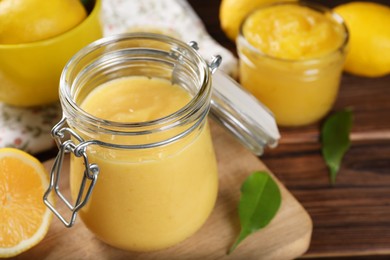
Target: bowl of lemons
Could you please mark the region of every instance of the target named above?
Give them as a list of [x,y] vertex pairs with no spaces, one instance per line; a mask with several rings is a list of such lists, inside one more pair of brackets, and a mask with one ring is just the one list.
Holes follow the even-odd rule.
[[102,28],[100,20],[101,0],[52,0],[48,1],[34,0],[1,0],[0,5],[0,101],[11,106],[28,107],[48,104],[58,100],[58,89],[59,79],[63,68],[68,60],[79,50],[88,44],[102,37]]

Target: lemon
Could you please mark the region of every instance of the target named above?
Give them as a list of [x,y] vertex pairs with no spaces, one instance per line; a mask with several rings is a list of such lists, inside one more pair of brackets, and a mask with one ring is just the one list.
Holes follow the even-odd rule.
[[[44,167],[36,158],[25,152],[14,148],[0,148],[0,220],[0,258],[14,256],[29,249],[41,241],[46,234],[50,225],[52,219],[52,215],[50,211],[44,204],[42,199],[49,183],[48,175]],[[52,196],[50,200],[52,203]]]
[[349,73],[361,76],[372,77],[376,77],[383,76],[390,73],[390,7],[381,4],[369,2],[352,2],[335,7],[334,11],[343,17],[350,32],[350,40],[349,53],[347,54],[346,63],[344,69]]
[[[222,0],[219,11],[219,17],[222,30],[226,33],[227,37],[234,41],[238,35],[240,26],[245,17],[252,11],[259,6],[273,3],[282,1],[274,0]],[[289,1],[297,1],[295,0],[284,0],[284,2]]]
[[33,42],[50,38],[61,34],[71,29],[84,20],[87,14],[85,9],[79,0],[48,0],[44,1],[40,0],[0,0],[0,44],[12,44]]

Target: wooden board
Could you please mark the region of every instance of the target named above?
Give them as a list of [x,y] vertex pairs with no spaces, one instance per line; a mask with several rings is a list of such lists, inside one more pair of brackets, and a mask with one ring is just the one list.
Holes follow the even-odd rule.
[[[65,228],[58,219],[54,218],[48,234],[40,244],[28,251],[18,256],[17,259],[202,259],[284,259],[293,259],[303,254],[309,248],[312,230],[312,223],[311,219],[305,210],[283,185],[279,183],[282,195],[282,205],[275,218],[267,227],[251,236],[240,245],[230,257],[226,253],[239,232],[239,225],[237,211],[241,182],[254,170],[267,170],[264,164],[237,142],[219,126],[212,124],[212,130],[214,143],[218,161],[220,177],[220,188],[215,208],[213,212],[205,224],[195,235],[175,246],[165,250],[148,253],[137,253],[123,251],[109,246],[100,241],[86,229],[82,222],[78,219],[75,226],[69,229]],[[48,169],[52,166],[53,160],[44,163]],[[65,171],[68,171],[68,162],[65,162]]]

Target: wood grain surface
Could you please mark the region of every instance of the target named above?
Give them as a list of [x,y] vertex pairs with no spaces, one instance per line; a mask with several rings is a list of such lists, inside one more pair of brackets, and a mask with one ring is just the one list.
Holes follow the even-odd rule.
[[[67,230],[58,219],[54,218],[47,236],[39,245],[15,258],[18,259],[163,259],[248,259],[276,259],[280,260],[293,259],[303,254],[309,247],[312,230],[312,223],[308,214],[292,195],[279,183],[282,195],[282,204],[276,216],[269,225],[262,230],[249,237],[229,256],[225,253],[234,241],[239,232],[239,226],[237,208],[241,183],[254,170],[267,170],[264,164],[244,148],[221,128],[215,124],[212,124],[212,134],[218,162],[220,187],[217,202],[213,212],[203,227],[194,235],[178,245],[165,250],[149,253],[132,253],[113,248],[101,242],[91,233],[85,227],[79,218],[74,227]],[[53,160],[44,163],[48,169],[52,166]],[[67,159],[64,171],[65,173],[69,171]],[[65,206],[59,203],[60,210],[64,213]],[[64,187],[69,191],[66,183]]]
[[[365,256],[356,259],[390,259],[390,75],[378,78],[367,78],[350,75],[345,73],[342,78],[340,92],[333,111],[349,107],[353,110],[354,118],[354,123],[351,135],[352,145],[345,157],[334,188],[329,185],[328,172],[320,154],[319,130],[322,122],[306,127],[281,129],[282,138],[279,146],[273,150],[268,150],[262,158],[264,162],[298,199],[311,215],[314,224],[312,242],[304,257],[311,258],[329,256],[335,257],[348,256],[354,259],[358,256]],[[220,0],[207,1],[195,0],[188,0],[192,6],[201,18],[211,36],[224,46],[236,53],[234,42],[229,41],[220,28],[218,15]],[[308,0],[332,7],[353,0],[337,0],[333,1],[319,0]],[[386,0],[377,0],[369,2],[377,2],[390,6],[390,2]]]

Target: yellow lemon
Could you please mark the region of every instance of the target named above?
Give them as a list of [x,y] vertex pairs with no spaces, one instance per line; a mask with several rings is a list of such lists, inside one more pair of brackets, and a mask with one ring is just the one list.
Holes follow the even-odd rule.
[[381,4],[369,2],[353,2],[341,5],[335,8],[334,11],[343,17],[350,32],[350,40],[349,53],[347,54],[346,63],[344,69],[348,72],[356,75],[370,77],[376,77],[383,76],[390,73],[390,7]]
[[9,44],[33,42],[50,38],[65,32],[71,29],[84,20],[87,14],[85,9],[79,0],[48,0],[44,1],[40,0],[0,0],[0,44]]
[[[273,3],[283,1],[281,0],[222,0],[219,11],[219,17],[222,29],[226,33],[227,37],[234,41],[238,35],[240,26],[245,17],[252,11],[259,6]],[[286,1],[297,1],[295,0],[283,0]]]
[[43,203],[43,195],[48,186],[49,181],[47,173],[42,164],[35,158],[27,153],[17,149],[11,148],[1,148],[0,151],[0,246],[0,258],[7,257],[11,257],[19,254],[34,246],[42,240],[47,233],[52,217],[50,210]]

